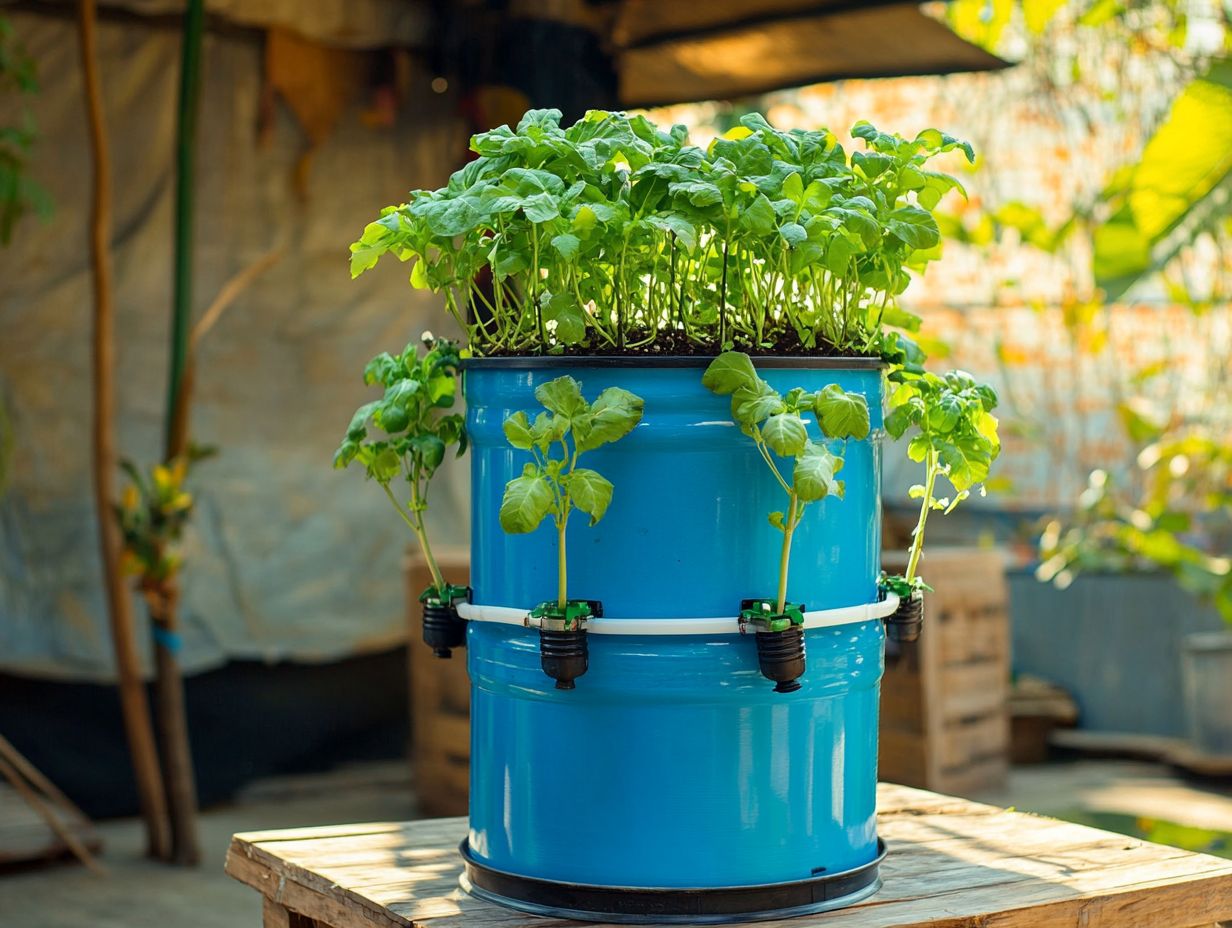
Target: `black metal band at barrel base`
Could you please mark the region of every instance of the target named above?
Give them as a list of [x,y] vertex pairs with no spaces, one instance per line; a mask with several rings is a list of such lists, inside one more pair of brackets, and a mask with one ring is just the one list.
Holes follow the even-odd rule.
[[727,924],[811,914],[852,904],[872,895],[880,887],[879,868],[887,852],[884,843],[878,839],[876,859],[860,867],[834,874],[825,874],[799,881],[734,887],[668,889],[602,886],[554,881],[511,874],[485,866],[473,856],[465,840],[460,847],[465,869],[463,887],[474,896],[526,912],[552,917],[631,924]]

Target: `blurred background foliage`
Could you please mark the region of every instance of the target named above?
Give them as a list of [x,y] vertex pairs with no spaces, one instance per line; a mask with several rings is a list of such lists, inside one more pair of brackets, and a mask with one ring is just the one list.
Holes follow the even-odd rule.
[[[945,12],[955,31],[992,51],[1022,60],[1041,99],[1091,127],[1109,115],[1139,128],[1140,138],[1092,189],[1076,196],[1061,215],[1050,218],[1028,200],[1009,199],[951,223],[958,240],[993,249],[1011,233],[1019,246],[1068,255],[1071,270],[1065,321],[1080,363],[1119,368],[1105,378],[1130,451],[1129,459],[1092,469],[1072,511],[1048,518],[1040,540],[1040,578],[1065,586],[1082,570],[1134,570],[1154,567],[1173,572],[1182,585],[1213,602],[1227,621],[1232,621],[1232,398],[1229,392],[1228,306],[1232,179],[1232,4],[1189,0],[1061,2],[1049,0],[957,0]],[[1201,395],[1195,397],[1167,352],[1135,365],[1109,347],[1108,333],[1118,302],[1179,303],[1193,315],[1189,337],[1208,340],[1211,360]]]
[[[0,245],[8,244],[18,221],[28,213],[47,215],[50,210],[50,200],[45,190],[28,176],[28,164],[37,136],[34,120],[28,108],[21,106],[16,109],[17,117],[13,124],[0,123]],[[35,62],[15,34],[10,22],[0,12],[0,95],[15,94],[21,98],[38,92]]]
[[751,109],[763,110],[776,125],[829,126],[840,133],[860,116],[907,133],[934,123],[973,142],[981,158],[963,179],[972,196],[943,203],[944,257],[906,292],[905,301],[926,317],[921,340],[931,353],[997,381],[1007,447],[988,505],[1010,510],[1000,529],[1024,541],[1023,558],[1037,561],[1039,578],[1067,587],[1079,573],[1165,570],[1232,619],[1232,396],[1229,386],[1232,328],[1228,294],[1232,283],[1232,4],[1222,0],[956,0],[925,5],[959,34],[1018,66],[1001,73],[831,85],[773,94],[738,105],[675,107],[657,117],[684,121],[703,143]]

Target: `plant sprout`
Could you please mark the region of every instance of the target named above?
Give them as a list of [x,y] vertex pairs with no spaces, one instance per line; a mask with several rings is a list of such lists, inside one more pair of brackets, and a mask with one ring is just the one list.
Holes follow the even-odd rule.
[[[924,464],[925,484],[910,487],[910,498],[921,500],[918,520],[913,532],[906,573],[900,577],[884,578],[884,587],[904,598],[927,587],[917,575],[924,542],[926,522],[931,511],[952,512],[978,484],[981,494],[992,464],[1000,452],[996,418],[990,413],[997,403],[997,395],[990,386],[978,383],[964,371],[950,371],[945,373],[898,374],[902,378],[890,400],[890,410],[885,421],[886,431],[895,439],[901,438],[910,427],[919,429],[908,444],[908,456],[913,461]],[[938,480],[945,477],[955,491],[953,496],[937,497]]]
[[[446,582],[431,550],[424,517],[428,504],[428,487],[450,446],[456,446],[458,458],[465,453],[467,442],[462,415],[448,412],[455,404],[460,354],[456,343],[425,333],[422,339],[425,350],[421,358],[413,342],[398,357],[383,352],[365,365],[364,383],[385,387],[383,398],[360,406],[353,416],[344,439],[334,456],[334,467],[341,469],[358,460],[364,467],[368,478],[378,481],[393,508],[415,535],[432,577],[433,589],[443,603],[451,602],[460,591]],[[391,484],[401,475],[409,485],[409,500],[401,503]],[[369,438],[369,422],[384,432],[384,438]]]
[[[776,615],[782,615],[787,605],[788,568],[793,537],[808,504],[832,495],[843,498],[845,484],[835,477],[843,465],[843,458],[809,437],[805,415],[813,413],[823,439],[866,439],[870,429],[869,412],[864,397],[831,384],[812,394],[796,387],[783,396],[759,377],[749,357],[741,352],[725,352],[711,363],[703,376],[703,385],[719,395],[731,395],[732,418],[754,442],[761,457],[788,498],[787,510],[769,513],[769,522],[783,534],[780,557]],[[789,479],[785,477],[775,458],[793,461]]]
[[753,113],[705,150],[689,144],[683,125],[664,132],[644,117],[596,110],[564,129],[559,110],[531,110],[513,130],[505,125],[471,138],[475,159],[453,175],[444,189],[412,191],[408,203],[386,208],[351,247],[351,274],[358,277],[389,253],[411,264],[411,285],[440,293],[477,355],[669,352],[713,355],[732,347],[752,352],[877,353],[884,326],[899,325],[898,298],[914,274],[939,254],[940,233],[932,212],[951,189],[965,194],[958,180],[927,167],[933,156],[957,150],[973,161],[971,146],[931,128],[908,140],[859,122],[851,132],[866,149],[848,153],[830,131],[780,131]]
[[565,610],[568,605],[566,546],[566,527],[573,508],[589,514],[592,527],[602,519],[612,499],[614,485],[595,470],[577,467],[581,454],[625,437],[642,419],[643,399],[621,388],[611,387],[604,389],[592,404],[586,402],[577,381],[567,375],[537,386],[534,397],[546,408],[531,422],[526,412],[517,412],[504,421],[504,433],[513,448],[531,452],[534,461],[525,465],[522,475],[507,483],[499,513],[500,525],[508,533],[528,533],[533,531],[551,514],[558,536],[558,609]]

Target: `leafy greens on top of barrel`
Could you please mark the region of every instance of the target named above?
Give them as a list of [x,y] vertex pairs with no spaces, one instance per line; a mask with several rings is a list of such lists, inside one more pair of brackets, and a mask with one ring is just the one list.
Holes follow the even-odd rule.
[[901,329],[919,322],[896,302],[911,277],[939,253],[940,235],[932,211],[947,192],[964,189],[955,178],[926,168],[933,155],[958,149],[973,161],[971,146],[931,128],[908,140],[859,122],[851,132],[865,147],[848,154],[830,131],[777,130],[755,113],[704,149],[689,144],[684,126],[662,131],[644,117],[595,110],[567,129],[558,110],[532,110],[511,130],[507,125],[472,137],[477,158],[455,173],[443,189],[413,191],[407,203],[386,208],[351,247],[351,273],[357,277],[388,253],[411,263],[411,284],[440,293],[478,356],[533,354],[716,354],[733,348],[756,354],[788,351],[805,354],[872,355],[901,350]]

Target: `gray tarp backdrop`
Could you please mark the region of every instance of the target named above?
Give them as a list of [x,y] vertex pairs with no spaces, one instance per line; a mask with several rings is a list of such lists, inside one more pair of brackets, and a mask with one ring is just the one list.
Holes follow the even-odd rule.
[[[397,350],[423,330],[450,331],[436,299],[412,292],[401,267],[380,268],[354,283],[348,277],[346,247],[383,205],[402,200],[411,187],[440,185],[466,146],[452,96],[431,93],[428,74],[412,76],[413,98],[403,103],[391,128],[366,128],[357,117],[364,101],[357,99],[313,158],[305,202],[292,193],[291,174],[306,140],[284,107],[278,106],[267,145],[256,141],[263,57],[257,35],[231,31],[207,36],[199,150],[195,305],[199,313],[231,277],[279,244],[284,257],[241,296],[202,343],[193,420],[194,439],[220,447],[220,456],[202,464],[192,480],[199,504],[185,552],[184,664],[191,673],[232,658],[324,660],[393,643],[404,637],[401,561],[408,537],[380,492],[356,473],[335,473],[329,461],[352,410],[371,396],[359,377],[365,360],[381,350]],[[0,257],[0,400],[16,434],[7,488],[0,502],[0,670],[102,680],[112,676],[112,660],[102,600],[89,470],[91,301],[86,236],[90,174],[74,19],[5,12],[38,64],[42,90],[29,101],[40,131],[32,175],[49,190],[56,208],[48,222],[27,218]],[[115,297],[117,314],[119,449],[148,465],[161,445],[171,284],[173,159],[179,40],[176,24],[127,18],[100,23],[101,68],[113,160]],[[434,489],[433,523],[442,544],[464,540],[467,489],[464,468],[453,465]],[[11,94],[0,102],[0,124],[10,120]]]

